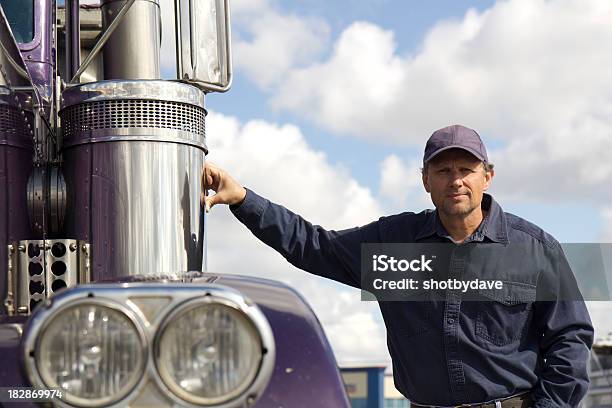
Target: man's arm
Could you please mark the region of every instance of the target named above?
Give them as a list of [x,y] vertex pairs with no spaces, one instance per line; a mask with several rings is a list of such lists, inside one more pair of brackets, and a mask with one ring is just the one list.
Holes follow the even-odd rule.
[[[543,285],[548,293],[541,295],[545,300],[536,301],[534,319],[541,333],[540,348],[541,357],[544,361],[539,376],[539,381],[534,390],[535,408],[560,407],[577,407],[587,391],[589,383],[587,365],[593,341],[594,331],[587,309],[578,289],[574,276],[559,244],[556,244],[553,253],[555,267],[553,273],[543,275],[539,285]],[[552,300],[552,295],[557,300]]]
[[379,241],[378,221],[362,227],[336,231],[329,231],[317,225],[312,224],[293,212],[258,195],[252,191],[243,188],[224,171],[207,162],[203,176],[203,183],[217,192],[214,196],[205,197],[207,210],[217,204],[229,204],[232,212],[255,236],[281,254],[293,265],[308,272],[347,284],[354,287],[360,287],[361,243]]

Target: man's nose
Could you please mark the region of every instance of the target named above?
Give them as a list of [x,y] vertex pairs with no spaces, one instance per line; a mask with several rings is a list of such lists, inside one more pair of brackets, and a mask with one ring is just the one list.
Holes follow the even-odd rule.
[[450,185],[453,187],[461,187],[463,184],[463,179],[462,174],[458,171],[452,171],[450,174]]

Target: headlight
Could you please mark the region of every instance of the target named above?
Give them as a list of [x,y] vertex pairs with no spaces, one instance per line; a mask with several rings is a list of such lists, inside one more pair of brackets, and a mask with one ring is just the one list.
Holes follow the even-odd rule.
[[47,388],[62,388],[65,392],[65,401],[73,405],[100,406],[110,405],[124,398],[137,384],[143,375],[146,359],[146,340],[129,310],[112,302],[94,298],[80,300],[58,310],[46,321],[39,334],[35,350],[35,364],[41,380]]
[[263,347],[258,328],[250,317],[243,311],[239,305],[226,298],[208,296],[186,302],[167,317],[162,324],[155,345],[157,370],[163,382],[172,393],[184,401],[192,404],[207,405],[221,404],[239,396],[251,386],[259,371],[263,355],[266,351]]
[[249,406],[262,394],[275,369],[275,341],[269,322],[257,305],[237,291],[218,285],[131,283],[82,285],[62,291],[37,308],[24,330],[23,345],[26,372],[32,385],[44,389],[63,388],[62,397],[52,402],[63,407],[86,407],[167,406],[234,408]]

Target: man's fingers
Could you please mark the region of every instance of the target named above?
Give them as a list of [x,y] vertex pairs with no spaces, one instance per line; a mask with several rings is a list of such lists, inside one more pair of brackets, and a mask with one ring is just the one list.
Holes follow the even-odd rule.
[[218,192],[218,187],[221,176],[219,170],[206,164],[202,176],[203,189],[212,189]]
[[205,210],[207,214],[210,210],[211,206],[215,204],[212,204],[210,198],[206,197],[204,202],[205,204]]
[[[245,191],[227,172],[211,163],[207,161],[203,169],[201,183],[202,184],[201,201],[207,212],[216,204],[233,204],[239,202],[244,198]],[[209,196],[209,189],[216,192],[214,196]]]
[[205,197],[205,212],[209,212],[212,207],[217,204],[222,203],[221,196],[220,198],[219,194],[213,194],[215,195]]

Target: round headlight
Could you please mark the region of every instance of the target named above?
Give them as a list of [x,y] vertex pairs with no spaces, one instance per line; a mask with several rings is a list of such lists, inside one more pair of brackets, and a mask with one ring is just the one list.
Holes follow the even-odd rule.
[[221,404],[239,396],[252,384],[258,373],[264,351],[258,329],[250,318],[235,304],[227,299],[208,297],[188,302],[166,318],[156,342],[156,363],[160,377],[169,390],[182,400],[192,404],[205,405]]
[[38,336],[35,357],[36,367],[42,381],[47,388],[60,388],[65,391],[63,399],[70,404],[80,406],[104,406],[115,403],[123,398],[137,385],[144,373],[146,358],[146,341],[143,334],[128,313],[118,306],[93,299],[89,299],[59,310],[48,321]]

